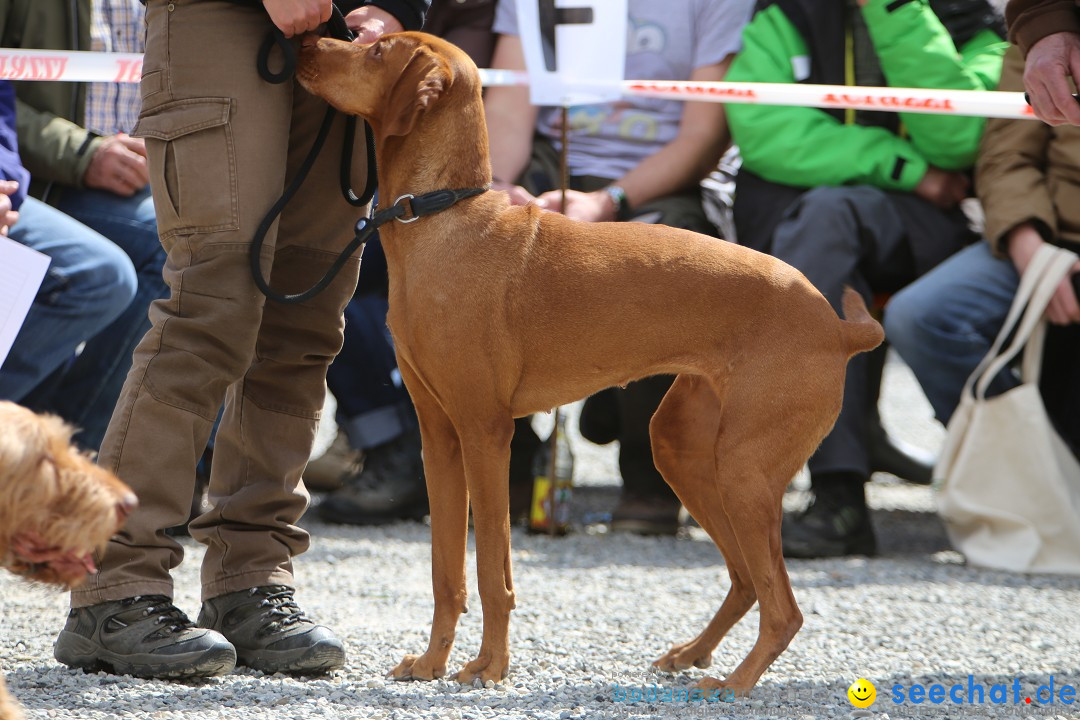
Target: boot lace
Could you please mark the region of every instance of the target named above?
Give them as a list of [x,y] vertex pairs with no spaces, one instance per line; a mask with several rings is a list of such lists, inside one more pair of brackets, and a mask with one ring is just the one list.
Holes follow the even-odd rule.
[[266,586],[253,588],[248,592],[252,595],[262,595],[263,599],[259,606],[271,608],[263,615],[271,620],[263,629],[264,632],[271,633],[302,623],[308,623],[312,622],[305,614],[295,600],[293,588],[286,586]]
[[158,635],[173,635],[194,627],[195,623],[190,620],[183,611],[176,607],[168,596],[158,595],[151,596],[136,596],[121,601],[121,605],[137,611],[139,604],[146,604],[141,610],[141,617],[154,617],[155,623],[161,627],[153,634]]

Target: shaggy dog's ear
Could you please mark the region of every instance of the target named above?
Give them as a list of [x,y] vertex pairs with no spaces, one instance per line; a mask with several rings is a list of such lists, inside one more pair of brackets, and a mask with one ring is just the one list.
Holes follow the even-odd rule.
[[384,121],[383,132],[387,135],[407,135],[413,128],[420,113],[428,109],[436,102],[450,82],[450,72],[444,61],[427,48],[422,46],[414,53],[389,93],[388,105],[383,113]]

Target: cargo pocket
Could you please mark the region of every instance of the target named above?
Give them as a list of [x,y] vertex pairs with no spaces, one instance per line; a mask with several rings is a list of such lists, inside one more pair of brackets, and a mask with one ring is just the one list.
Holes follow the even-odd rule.
[[239,222],[235,151],[231,128],[228,123],[232,102],[229,98],[199,98],[173,101],[158,106],[140,116],[132,135],[144,138],[151,172],[151,181],[160,234],[163,240],[178,234],[208,233],[237,230]]

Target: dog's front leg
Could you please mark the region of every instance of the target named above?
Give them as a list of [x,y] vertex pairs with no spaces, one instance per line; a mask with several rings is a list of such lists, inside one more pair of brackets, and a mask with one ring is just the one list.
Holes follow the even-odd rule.
[[420,424],[425,472],[429,501],[431,522],[434,611],[431,634],[427,651],[421,655],[408,655],[389,673],[396,680],[422,679],[429,680],[444,676],[461,612],[466,612],[467,594],[465,565],[468,527],[468,495],[458,435],[449,418],[422,384],[403,362],[398,364],[413,399]]
[[509,447],[514,428],[512,418],[507,415],[486,423],[475,423],[461,433],[463,457],[472,510],[476,541],[477,573],[483,613],[483,638],[477,658],[464,666],[456,676],[461,683],[470,684],[477,680],[486,685],[500,682],[509,672],[509,646],[508,637],[509,615],[515,604],[511,569],[509,509]]

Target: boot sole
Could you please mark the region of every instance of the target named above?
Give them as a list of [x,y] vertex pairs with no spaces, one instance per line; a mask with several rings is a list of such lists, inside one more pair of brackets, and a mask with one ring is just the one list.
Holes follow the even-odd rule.
[[208,649],[172,657],[169,662],[162,662],[160,656],[149,654],[122,655],[109,651],[87,638],[68,631],[61,631],[54,648],[54,656],[59,662],[70,667],[90,671],[105,670],[114,674],[161,679],[178,679],[212,677],[228,674],[236,666],[237,654],[232,645],[217,645]]
[[320,642],[298,654],[298,650],[276,651],[265,650],[247,651],[239,650],[237,658],[237,665],[243,666],[269,674],[278,673],[311,675],[328,673],[345,666],[346,656],[343,645],[337,642]]

